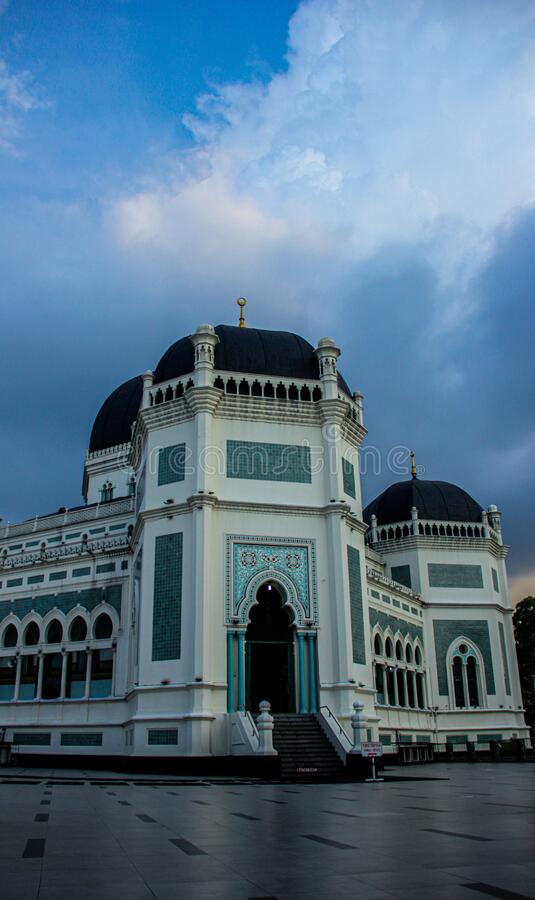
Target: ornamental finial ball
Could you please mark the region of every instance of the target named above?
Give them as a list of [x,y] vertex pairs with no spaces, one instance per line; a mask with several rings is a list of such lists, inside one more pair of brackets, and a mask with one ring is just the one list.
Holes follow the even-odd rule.
[[239,297],[236,302],[240,308],[239,327],[245,329],[246,325],[244,314],[244,308],[247,303],[246,299],[242,297]]

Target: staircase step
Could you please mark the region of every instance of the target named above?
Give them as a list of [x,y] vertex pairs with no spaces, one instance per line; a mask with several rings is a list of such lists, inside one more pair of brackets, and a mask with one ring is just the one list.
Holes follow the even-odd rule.
[[332,777],[343,773],[344,767],[314,714],[275,714],[274,721],[273,744],[280,758],[282,776],[287,778],[304,777]]

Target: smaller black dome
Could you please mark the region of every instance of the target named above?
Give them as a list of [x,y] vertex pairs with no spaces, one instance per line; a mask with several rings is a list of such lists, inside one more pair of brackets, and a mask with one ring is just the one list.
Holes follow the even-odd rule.
[[376,516],[379,525],[384,525],[411,520],[411,510],[413,506],[417,508],[419,518],[433,520],[463,522],[481,522],[482,507],[462,488],[447,482],[412,479],[393,484],[367,505],[363,512],[363,520],[370,526],[372,514]]
[[126,443],[131,440],[131,426],[137,416],[142,401],[143,385],[143,376],[136,376],[123,384],[113,391],[103,404],[96,417],[91,434],[89,446],[89,451],[93,452]]

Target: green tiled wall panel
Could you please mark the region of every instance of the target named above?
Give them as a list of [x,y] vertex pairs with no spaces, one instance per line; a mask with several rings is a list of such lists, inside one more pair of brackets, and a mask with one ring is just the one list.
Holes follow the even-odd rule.
[[499,593],[499,584],[498,575],[497,571],[493,568],[490,570],[492,571],[492,575],[493,587],[494,591]]
[[384,734],[380,734],[379,739],[380,743],[384,746],[391,746],[392,742],[392,738],[391,735]]
[[446,564],[438,563],[428,563],[428,574],[430,587],[478,589],[483,588],[482,566],[476,565]]
[[91,570],[90,567],[80,567],[82,568],[77,568],[73,569],[72,573],[72,577],[80,577],[89,575]]
[[178,741],[178,729],[148,729],[148,745],[177,745]]
[[364,664],[366,663],[364,628],[363,600],[362,596],[361,577],[360,555],[358,550],[348,545],[347,548],[351,623],[353,656],[353,662]]
[[403,585],[408,588],[412,588],[410,565],[393,566],[391,568],[391,576],[392,580]]
[[498,622],[499,636],[504,672],[504,676],[506,695],[511,696],[511,691],[509,671],[508,661],[506,647],[504,627],[503,623]]
[[342,458],[343,489],[345,493],[355,499],[356,499],[355,472],[354,464],[345,458]]
[[183,533],[173,533],[156,537],[155,547],[154,594],[153,607],[152,660],[156,661],[181,659],[181,621]]
[[416,743],[425,744],[427,744],[431,742],[431,736],[427,735],[417,735],[416,738]]
[[413,738],[412,734],[399,734],[398,737],[398,743],[411,743],[413,742]]
[[158,486],[184,481],[185,477],[185,443],[181,443],[176,445],[160,448],[158,456]]
[[90,612],[104,600],[108,603],[121,615],[121,595],[122,589],[121,585],[111,585],[105,587],[91,588],[78,591],[66,591],[59,594],[50,594],[18,599],[8,603],[0,603],[0,622],[11,612],[21,619],[31,611],[35,611],[38,615],[43,616],[55,607],[66,615],[78,604]]
[[448,695],[448,684],[446,655],[449,647],[454,640],[463,636],[474,642],[482,654],[485,668],[487,692],[490,696],[496,694],[489,631],[487,620],[435,620],[433,624],[439,695]]
[[67,575],[67,571],[59,571],[57,572],[53,572],[49,574],[49,581],[55,581],[62,580],[66,579]]
[[111,562],[109,563],[104,563],[96,566],[96,574],[107,573],[111,573],[115,571],[115,563]]
[[369,607],[369,616],[371,629],[378,623],[383,632],[389,627],[394,634],[399,631],[404,638],[409,637],[413,639],[419,638],[423,647],[423,631],[422,627],[389,614]]
[[227,477],[232,478],[298,483],[312,483],[310,448],[307,446],[227,440]]
[[20,578],[15,578],[7,579],[6,582],[6,587],[12,587],[21,586],[23,582],[23,580],[20,576]]
[[61,733],[60,742],[62,746],[102,746],[103,738],[102,733]]
[[44,576],[45,575],[42,574],[38,575],[33,575],[28,577],[27,582],[29,584],[33,584],[42,583],[44,580]]
[[486,734],[477,734],[477,743],[487,743],[490,741],[502,741],[504,736],[500,733],[490,733]]
[[458,734],[452,735],[446,735],[445,740],[446,743],[455,744],[466,744],[468,737],[466,734],[462,735]]
[[17,744],[21,746],[50,746],[51,742],[51,733],[30,733],[14,733],[13,740],[14,744]]
[[392,598],[392,604],[397,608],[401,608],[401,606],[400,601],[395,598]]

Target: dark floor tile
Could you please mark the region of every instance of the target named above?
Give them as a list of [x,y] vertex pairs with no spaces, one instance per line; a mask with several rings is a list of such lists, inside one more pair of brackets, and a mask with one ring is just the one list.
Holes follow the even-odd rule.
[[477,883],[474,882],[463,885],[464,887],[486,895],[491,897],[498,898],[498,900],[533,900],[533,894],[530,896],[514,892],[484,883]]
[[352,814],[339,811],[327,810],[321,810],[322,813],[339,816],[339,817],[352,818],[360,818],[360,816],[356,814]]
[[211,804],[205,801],[199,800],[193,800],[193,802],[199,805],[211,805]]
[[248,820],[255,821],[260,821],[260,818],[242,813],[238,813],[234,812],[236,813],[232,813],[232,815]]
[[48,800],[41,800],[40,803],[40,805],[50,805],[50,801]]
[[359,849],[353,845],[351,845],[331,840],[317,835],[311,834],[304,834],[300,836],[318,843],[333,847],[339,849]]
[[131,806],[131,804],[127,801],[118,801],[120,805],[127,806]]
[[25,859],[37,858],[41,858],[44,856],[45,844],[45,840],[33,838],[27,840],[25,848],[21,857]]
[[146,814],[137,814],[137,818],[146,823],[156,823],[156,820],[150,816]]
[[459,838],[476,841],[483,842],[490,842],[494,839],[475,835],[471,835],[463,833],[458,833],[450,831],[443,830],[430,828],[420,829],[423,831],[457,837]]
[[282,805],[286,805],[286,801],[280,801],[272,799],[266,798],[262,798],[264,802],[268,802],[274,804]]
[[176,839],[169,839],[171,843],[177,847],[185,853],[190,856],[207,855],[205,851],[195,845],[184,839],[180,838]]
[[410,809],[414,810],[430,812],[435,813],[435,812],[440,813],[447,813],[450,811],[435,808],[418,806],[406,806],[405,809]]
[[37,813],[34,819],[34,822],[47,822],[49,818],[49,814],[47,813]]

